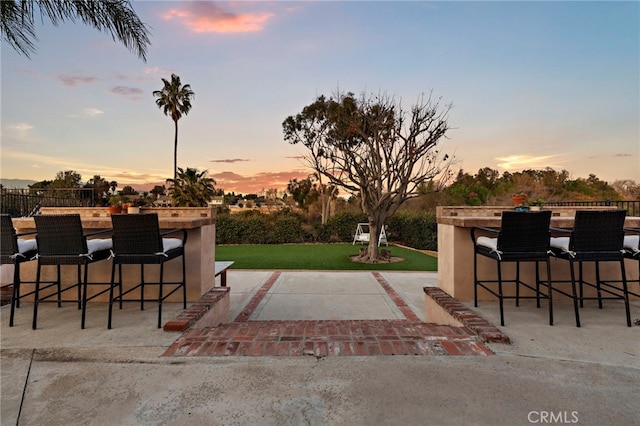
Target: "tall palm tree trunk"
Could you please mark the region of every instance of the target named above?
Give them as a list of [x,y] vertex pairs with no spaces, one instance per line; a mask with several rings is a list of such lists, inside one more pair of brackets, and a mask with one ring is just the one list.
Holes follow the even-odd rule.
[[178,139],[178,121],[174,120],[175,133],[174,142],[174,181],[177,177],[177,159]]
[[176,74],[171,74],[171,82],[163,78],[162,80],[164,86],[162,90],[153,91],[153,96],[157,98],[155,102],[158,107],[163,110],[164,114],[170,117],[174,122],[175,131],[174,146],[174,175],[173,180],[177,179],[178,173],[177,159],[178,137],[178,121],[183,115],[187,115],[191,107],[191,98],[195,95],[188,84],[181,85],[180,79]]

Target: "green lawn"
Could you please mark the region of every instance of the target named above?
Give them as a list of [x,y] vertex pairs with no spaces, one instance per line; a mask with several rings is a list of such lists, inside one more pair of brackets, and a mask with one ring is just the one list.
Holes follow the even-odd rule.
[[389,246],[392,256],[403,258],[402,262],[369,264],[350,261],[349,256],[358,254],[359,250],[363,245],[343,244],[291,244],[269,245],[216,245],[216,261],[234,261],[232,269],[301,270],[369,270],[392,271],[437,271],[437,259],[419,252],[395,246]]

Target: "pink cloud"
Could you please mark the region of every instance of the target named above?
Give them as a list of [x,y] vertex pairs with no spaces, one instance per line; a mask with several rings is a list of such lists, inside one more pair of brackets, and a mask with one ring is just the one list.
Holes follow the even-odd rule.
[[97,81],[97,77],[85,76],[75,76],[59,75],[57,78],[66,86],[72,87],[77,85],[81,83],[91,84]]
[[237,159],[224,159],[214,160],[210,160],[210,162],[215,163],[231,163],[244,162],[248,162],[252,160],[248,159],[241,159],[235,158]]
[[[251,175],[243,175],[229,171],[225,171],[218,173],[209,173],[209,176],[215,179],[217,189],[223,189],[225,193],[234,192],[237,194],[260,194],[263,189],[269,189],[286,190],[289,181],[293,179],[306,179],[310,174],[309,170],[289,170],[291,171],[271,172],[261,172]],[[136,175],[123,173],[111,174],[109,179],[117,180],[119,189],[129,184],[134,187],[138,192],[149,191],[156,185],[170,187],[165,181],[155,181],[152,176],[142,175]]]
[[169,10],[162,15],[162,18],[167,21],[175,18],[183,22],[192,32],[201,33],[221,33],[254,32],[261,31],[269,19],[274,16],[272,13],[265,12],[259,13],[235,13],[224,10],[220,5],[213,2],[196,1],[180,3],[180,6]]
[[121,96],[133,101],[141,100],[144,92],[139,88],[124,86],[116,86],[109,89],[110,93]]
[[210,174],[217,181],[216,188],[220,188],[227,192],[233,192],[245,194],[254,193],[259,193],[264,189],[268,189],[275,188],[279,190],[285,190],[290,180],[295,179],[304,179],[308,177],[310,171],[300,170],[290,170],[292,171],[272,172],[262,172],[252,175],[244,176],[233,172],[227,171]]

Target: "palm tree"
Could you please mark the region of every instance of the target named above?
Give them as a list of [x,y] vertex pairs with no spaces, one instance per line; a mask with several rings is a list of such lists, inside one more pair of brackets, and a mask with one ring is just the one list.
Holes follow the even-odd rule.
[[180,77],[172,73],[170,82],[162,77],[164,86],[162,90],[154,91],[153,96],[157,98],[155,102],[158,107],[163,109],[164,114],[171,117],[174,122],[175,133],[174,140],[174,181],[177,177],[177,157],[178,135],[178,121],[183,115],[187,115],[192,107],[191,100],[195,95],[189,84],[181,85]]
[[100,31],[109,33],[113,39],[122,42],[124,46],[146,62],[147,48],[150,44],[148,28],[139,19],[128,0],[17,0],[1,0],[0,5],[0,32],[3,39],[18,52],[28,57],[35,51],[35,42],[37,38],[35,33],[36,9],[38,9],[40,21],[47,19],[56,26],[61,22],[69,21],[74,22],[78,19]]
[[205,207],[215,194],[214,184],[216,183],[214,179],[207,177],[208,169],[200,172],[195,168],[188,168],[185,170],[178,168],[177,178],[166,180],[170,185],[169,192],[174,206],[183,207]]

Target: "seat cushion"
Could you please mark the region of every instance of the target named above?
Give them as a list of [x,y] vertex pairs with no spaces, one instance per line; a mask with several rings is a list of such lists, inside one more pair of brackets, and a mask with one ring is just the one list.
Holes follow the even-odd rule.
[[625,236],[624,237],[623,248],[629,250],[636,251],[640,249],[640,235],[627,235]]
[[626,256],[627,252],[637,258],[640,253],[640,235],[625,235],[623,243],[623,249]]
[[105,250],[110,250],[113,246],[112,239],[108,238],[109,239],[93,239],[87,240],[88,254],[90,254]]
[[166,253],[171,250],[181,247],[182,247],[183,243],[181,239],[177,238],[164,238],[162,239],[163,245],[163,252]]
[[34,239],[18,239],[17,242],[18,246],[18,250],[20,254],[23,254],[28,252],[37,250],[37,241]]
[[493,251],[497,250],[497,238],[493,238],[484,236],[481,236],[477,238],[476,243],[477,245],[486,247]]
[[564,252],[569,252],[570,237],[551,237],[550,240],[550,245],[552,249],[558,249],[563,251]]

